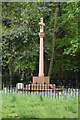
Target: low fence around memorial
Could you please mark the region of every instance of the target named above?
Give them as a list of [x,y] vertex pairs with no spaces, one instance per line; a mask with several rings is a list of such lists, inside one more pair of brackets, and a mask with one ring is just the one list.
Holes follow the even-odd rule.
[[65,96],[78,96],[79,94],[79,89],[78,88],[74,89],[75,88],[67,86],[65,87],[61,86],[55,87],[54,84],[29,84],[24,87],[20,89],[19,89],[16,87],[12,87],[10,86],[2,88],[4,89],[0,92],[7,94],[19,94],[19,93],[23,95],[31,94],[32,95],[33,94],[45,96],[56,97],[54,98],[58,97],[59,99],[59,97],[64,95]]

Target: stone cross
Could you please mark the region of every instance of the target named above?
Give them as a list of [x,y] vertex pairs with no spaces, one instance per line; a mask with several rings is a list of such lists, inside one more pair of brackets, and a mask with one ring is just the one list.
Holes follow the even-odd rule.
[[39,35],[40,39],[40,46],[39,59],[39,72],[38,76],[33,76],[33,84],[38,83],[39,84],[43,84],[43,87],[45,82],[45,84],[49,84],[50,83],[50,79],[49,76],[44,76],[44,48],[43,44],[44,32],[44,28],[45,24],[43,23],[43,19],[42,17],[39,23],[40,27],[40,31]]
[[39,35],[40,39],[40,51],[39,55],[40,53],[39,58],[39,77],[45,76],[44,75],[44,53],[43,44],[44,32],[44,28],[45,24],[43,22],[43,18],[41,18],[41,21],[39,23],[40,27],[40,31]]

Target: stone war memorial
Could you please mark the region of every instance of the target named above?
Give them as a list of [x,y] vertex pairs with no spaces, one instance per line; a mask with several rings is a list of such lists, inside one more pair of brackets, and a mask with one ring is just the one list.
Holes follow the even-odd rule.
[[44,45],[43,47],[44,39],[44,34],[45,36],[44,32],[44,28],[45,24],[43,22],[43,18],[41,18],[41,21],[39,23],[40,27],[40,31],[39,35],[40,39],[40,46],[39,59],[39,72],[38,76],[33,76],[33,81],[32,79],[33,84],[37,83],[38,84],[45,84],[43,83],[48,84],[50,83],[50,81],[49,76],[44,76]]

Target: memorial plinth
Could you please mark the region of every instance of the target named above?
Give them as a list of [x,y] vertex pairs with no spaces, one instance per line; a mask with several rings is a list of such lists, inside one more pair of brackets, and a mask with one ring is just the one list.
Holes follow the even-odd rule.
[[43,83],[49,84],[50,83],[49,78],[49,76],[45,76],[41,77],[37,76],[34,76],[33,79],[33,84],[36,83],[41,84],[45,84]]
[[44,32],[44,28],[45,24],[43,22],[43,18],[41,18],[41,21],[39,23],[40,27],[40,31],[39,35],[40,39],[40,47],[39,60],[39,75],[38,76],[34,76],[33,79],[33,83],[37,83],[36,82],[39,84],[43,84],[44,83],[49,84],[49,76],[44,76],[44,48],[43,44]]

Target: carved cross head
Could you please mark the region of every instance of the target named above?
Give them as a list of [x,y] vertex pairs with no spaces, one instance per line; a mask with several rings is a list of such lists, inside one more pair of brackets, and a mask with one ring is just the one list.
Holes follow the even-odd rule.
[[43,27],[44,26],[46,25],[43,23],[43,18],[41,18],[41,22],[40,20],[39,25]]

